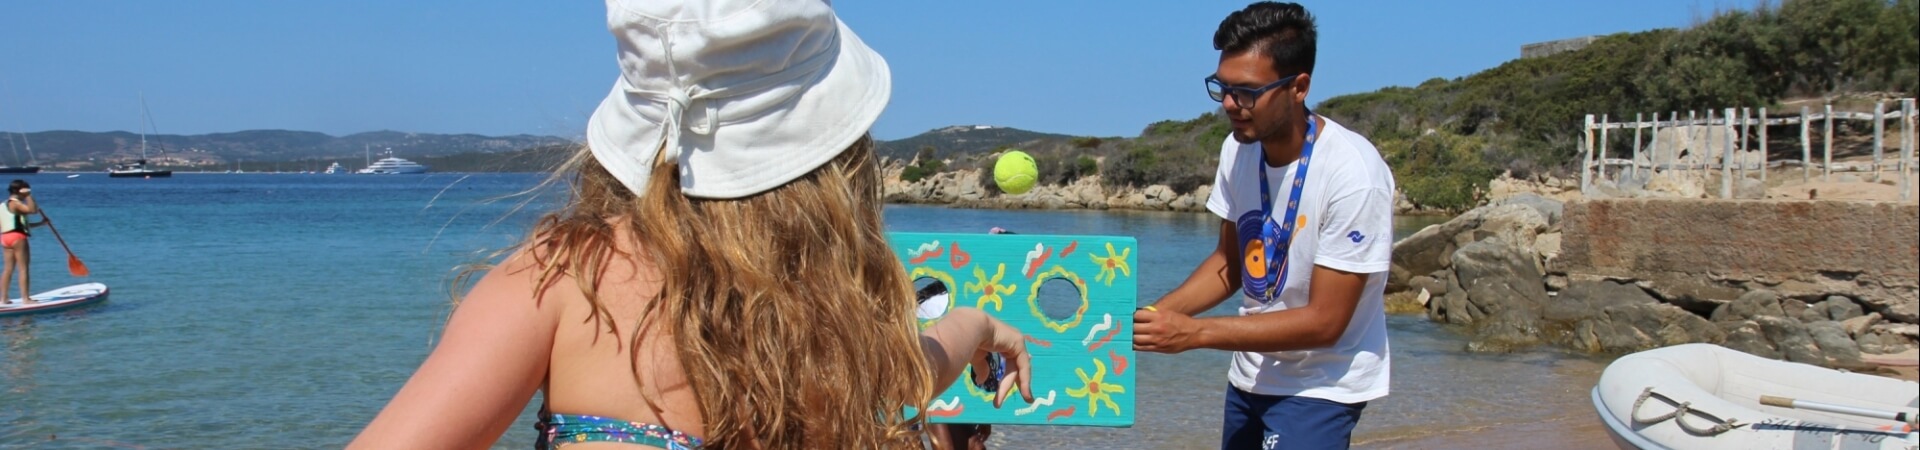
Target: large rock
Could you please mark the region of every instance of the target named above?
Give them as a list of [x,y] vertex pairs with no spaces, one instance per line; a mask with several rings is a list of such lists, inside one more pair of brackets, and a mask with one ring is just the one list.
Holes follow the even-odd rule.
[[[1471,210],[1441,224],[1429,226],[1395,243],[1392,258],[1393,264],[1407,270],[1409,274],[1424,274],[1450,268],[1452,263],[1451,256],[1460,248],[1473,242],[1496,236],[1531,253],[1535,252],[1535,238],[1548,230],[1546,217],[1533,207],[1526,204],[1510,204],[1485,206]],[[1531,259],[1538,260],[1537,255],[1530,255]]]
[[1795,320],[1772,316],[1765,316],[1752,319],[1760,326],[1762,332],[1781,352],[1787,361],[1818,365],[1824,365],[1828,363],[1810,334],[1805,324]]
[[1885,354],[1896,354],[1915,348],[1915,340],[1892,333],[1881,331],[1868,331],[1861,334],[1854,339],[1862,353]]
[[1479,241],[1495,236],[1506,242],[1524,249],[1531,249],[1537,236],[1547,231],[1547,219],[1531,206],[1517,204],[1508,204],[1476,209],[1479,214],[1479,225],[1473,228],[1468,238],[1472,241]]
[[1562,239],[1562,234],[1558,232],[1551,232],[1538,235],[1532,248],[1533,253],[1540,256],[1543,263],[1552,261],[1560,254]]
[[1779,351],[1766,336],[1757,322],[1749,320],[1735,321],[1715,322],[1725,335],[1725,341],[1722,345],[1731,349],[1771,359],[1780,359],[1781,355]]
[[1779,304],[1784,316],[1798,319],[1806,323],[1830,320],[1827,316],[1824,310],[1816,310],[1806,303],[1797,299],[1782,299]]
[[[1447,299],[1462,293],[1471,318],[1464,322],[1448,319],[1454,312],[1442,310],[1438,317],[1449,322],[1462,323],[1489,317],[1513,324],[1510,329],[1520,330],[1536,327],[1530,324],[1540,316],[1540,303],[1546,299],[1546,293],[1541,281],[1542,275],[1529,256],[1515,246],[1496,238],[1489,238],[1466,245],[1453,255],[1454,272],[1462,292],[1455,292],[1450,288]],[[1446,307],[1461,307],[1459,303],[1448,303]]]
[[1447,283],[1438,279],[1428,276],[1423,275],[1414,277],[1409,281],[1408,290],[1418,292],[1423,290],[1427,292],[1431,295],[1445,295],[1448,291]]
[[1427,307],[1430,320],[1447,323],[1458,324],[1471,324],[1480,319],[1487,317],[1487,313],[1469,301],[1467,292],[1458,284],[1458,277],[1448,277],[1448,293],[1430,299]]
[[1843,321],[1864,315],[1864,311],[1859,304],[1844,296],[1829,296],[1823,301],[1812,307],[1819,312],[1825,317],[1835,321]]
[[1779,296],[1772,291],[1762,290],[1756,290],[1747,292],[1734,301],[1726,305],[1723,310],[1716,310],[1713,315],[1713,320],[1717,321],[1728,320],[1732,321],[1753,320],[1763,317],[1771,317],[1776,318],[1787,317],[1780,303]]
[[1509,197],[1503,198],[1492,203],[1497,206],[1514,204],[1527,206],[1534,209],[1545,219],[1548,226],[1557,225],[1561,218],[1565,203],[1532,193],[1521,193]]
[[1860,363],[1860,352],[1857,344],[1854,339],[1848,336],[1842,325],[1838,322],[1832,321],[1823,321],[1806,324],[1807,330],[1813,341],[1823,355],[1830,359],[1829,364],[1852,365]]
[[1560,291],[1557,297],[1546,302],[1543,311],[1543,318],[1551,321],[1572,322],[1599,317],[1603,310],[1616,305],[1657,304],[1658,300],[1636,285],[1607,280],[1598,281],[1571,281],[1566,289]]
[[1698,342],[1719,344],[1727,341],[1727,333],[1713,323],[1678,307],[1664,304],[1635,302],[1616,304],[1606,308],[1596,315],[1585,318],[1574,325],[1565,345],[1585,350],[1621,353],[1673,345]]
[[1879,324],[1883,317],[1876,313],[1870,313],[1866,315],[1852,318],[1841,321],[1842,326],[1849,336],[1858,337],[1867,332],[1875,325]]
[[1451,257],[1458,248],[1453,237],[1458,228],[1453,221],[1443,224],[1431,225],[1395,243],[1391,258],[1393,266],[1402,268],[1410,274],[1425,274],[1451,268]]

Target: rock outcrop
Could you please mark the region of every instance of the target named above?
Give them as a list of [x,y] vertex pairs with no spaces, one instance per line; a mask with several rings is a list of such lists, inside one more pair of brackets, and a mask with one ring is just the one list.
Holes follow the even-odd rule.
[[[1899,276],[1908,267],[1894,261],[1874,263],[1879,272],[1853,273],[1865,256],[1844,249],[1823,258],[1796,258],[1798,249],[1779,257],[1796,259],[1761,263],[1747,262],[1749,270],[1797,271],[1825,278],[1853,277],[1858,283],[1808,281],[1760,272],[1687,270],[1595,271],[1593,258],[1621,256],[1593,254],[1595,246],[1639,246],[1655,256],[1632,259],[1638,264],[1662,264],[1662,257],[1686,264],[1671,267],[1702,270],[1728,261],[1700,261],[1698,255],[1675,256],[1670,253],[1696,251],[1702,237],[1651,236],[1634,230],[1640,226],[1693,227],[1691,233],[1754,226],[1726,222],[1728,214],[1693,211],[1689,214],[1656,215],[1649,223],[1614,221],[1596,224],[1591,201],[1567,205],[1546,196],[1522,194],[1504,198],[1413,234],[1395,244],[1389,292],[1407,292],[1426,300],[1425,311],[1431,320],[1459,325],[1474,336],[1472,350],[1503,351],[1529,345],[1548,344],[1589,352],[1621,353],[1691,342],[1714,343],[1761,356],[1841,368],[1859,368],[1863,354],[1889,354],[1914,349],[1920,334],[1911,287],[1882,281]],[[1907,242],[1889,236],[1874,243],[1909,258],[1915,253]],[[1812,227],[1803,222],[1783,224],[1846,237],[1854,231]],[[1570,262],[1561,248],[1566,241],[1580,246]],[[1690,225],[1662,222],[1690,217],[1707,221]],[[1782,252],[1780,245],[1752,244],[1766,252]],[[1866,225],[1899,231],[1914,219],[1908,216],[1906,225]],[[1743,251],[1738,257],[1766,259]],[[1629,245],[1620,239],[1642,239]]]

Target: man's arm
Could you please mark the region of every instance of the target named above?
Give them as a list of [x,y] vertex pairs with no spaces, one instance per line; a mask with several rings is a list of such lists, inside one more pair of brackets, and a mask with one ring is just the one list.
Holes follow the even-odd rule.
[[1240,266],[1242,262],[1239,257],[1237,231],[1234,222],[1222,220],[1216,249],[1204,259],[1181,285],[1152,304],[1153,308],[1161,312],[1177,313],[1189,316],[1196,315],[1215,307],[1240,288]]
[[1254,352],[1271,352],[1330,347],[1340,340],[1351,320],[1367,281],[1368,274],[1350,273],[1316,265],[1310,282],[1309,301],[1306,307],[1245,316],[1197,318],[1166,312],[1142,311],[1136,313],[1135,350],[1169,353],[1177,353],[1196,348]]
[[1195,348],[1208,348],[1238,351],[1267,352],[1329,347],[1337,343],[1349,325],[1371,274],[1382,274],[1386,269],[1391,253],[1391,203],[1388,189],[1364,189],[1342,196],[1331,202],[1319,234],[1311,237],[1320,240],[1308,288],[1308,303],[1303,307],[1245,316],[1198,319],[1175,311],[1140,311],[1135,314],[1135,349],[1143,351],[1175,353]]

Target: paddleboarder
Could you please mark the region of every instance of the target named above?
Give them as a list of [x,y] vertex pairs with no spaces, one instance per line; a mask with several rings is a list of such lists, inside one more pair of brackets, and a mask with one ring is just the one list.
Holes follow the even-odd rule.
[[24,304],[38,303],[31,299],[29,263],[31,259],[30,247],[27,239],[31,228],[45,225],[46,221],[34,222],[30,220],[31,215],[40,212],[37,203],[32,196],[29,183],[21,179],[14,179],[8,186],[9,197],[5,208],[0,208],[0,246],[4,246],[4,265],[0,272],[0,304],[11,304],[8,286],[17,271]]

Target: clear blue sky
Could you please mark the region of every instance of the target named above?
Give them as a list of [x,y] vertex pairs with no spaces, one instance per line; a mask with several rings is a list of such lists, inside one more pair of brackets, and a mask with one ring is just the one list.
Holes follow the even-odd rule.
[[[0,131],[137,131],[143,92],[159,133],[194,134],[259,129],[291,129],[341,135],[374,130],[498,135],[524,133],[579,138],[587,116],[616,76],[613,45],[600,1],[511,1],[211,1],[0,1]],[[844,21],[887,58],[895,74],[893,101],[873,132],[880,139],[899,139],[945,125],[983,124],[1078,135],[1133,136],[1153,121],[1189,118],[1218,107],[1205,97],[1200,79],[1212,72],[1218,55],[1210,46],[1213,31],[1226,14],[1247,4],[1243,1],[848,1],[835,3]],[[1720,7],[1750,3],[1650,0],[1588,1],[1480,0],[1464,2],[1309,2],[1322,34],[1313,103],[1337,95],[1475,73],[1516,57],[1525,43],[1588,35],[1684,26]]]

